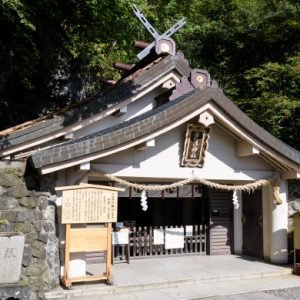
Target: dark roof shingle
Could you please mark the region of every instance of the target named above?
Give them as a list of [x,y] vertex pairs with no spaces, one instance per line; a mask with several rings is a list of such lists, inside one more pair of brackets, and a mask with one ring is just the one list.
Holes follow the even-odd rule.
[[[188,93],[153,110],[130,120],[73,141],[67,142],[51,149],[42,151],[32,155],[32,160],[36,168],[40,168],[44,166],[62,162],[105,150],[110,148],[119,146],[127,142],[137,140],[172,123],[177,121],[210,102],[219,108],[230,120],[266,149],[274,151],[294,163],[300,164],[300,152],[284,143],[273,136],[254,122],[226,97],[220,89],[216,88],[207,88],[203,90],[195,89]],[[61,153],[57,156],[57,148]]]

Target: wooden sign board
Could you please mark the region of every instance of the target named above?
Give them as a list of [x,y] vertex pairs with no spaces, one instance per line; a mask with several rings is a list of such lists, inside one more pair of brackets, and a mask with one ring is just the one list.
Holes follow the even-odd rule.
[[118,196],[117,191],[122,189],[94,185],[82,184],[83,185],[58,188],[56,190],[62,190],[62,224],[97,223],[108,223],[117,221],[117,214]]
[[[81,184],[76,186],[68,186],[55,188],[58,191],[62,191],[62,223],[66,224],[65,259],[64,274],[62,280],[65,286],[71,288],[72,282],[81,282],[103,280],[111,281],[111,248],[112,222],[117,222],[117,211],[118,191],[124,191],[124,189],[107,186],[85,184]],[[102,275],[94,275],[86,274],[86,276],[76,277],[70,278],[69,273],[70,252],[89,252],[91,251],[106,251],[106,272]],[[90,228],[71,228],[73,223],[106,223],[104,227]]]
[[90,252],[103,251],[107,251],[108,247],[107,243],[108,231],[107,226],[102,228],[70,228],[70,240],[69,251],[70,253],[75,252]]

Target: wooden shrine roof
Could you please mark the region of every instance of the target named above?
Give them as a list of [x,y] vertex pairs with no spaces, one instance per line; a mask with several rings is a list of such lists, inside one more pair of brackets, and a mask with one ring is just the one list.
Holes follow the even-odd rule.
[[96,96],[76,104],[70,107],[67,107],[49,115],[41,118],[18,125],[0,132],[0,158],[1,156],[1,150],[5,149],[48,135],[52,135],[57,132],[79,122],[86,120],[113,107],[117,110],[127,105],[126,100],[149,86],[155,80],[156,80],[172,70],[176,70],[180,76],[187,76],[190,72],[190,68],[187,61],[182,54],[174,56],[159,57],[147,64],[142,64],[135,68],[134,72],[123,78],[114,86],[107,89],[103,94]]
[[[199,115],[199,111],[204,105],[209,104],[216,108],[219,111],[236,127],[244,133],[259,146],[261,151],[276,159],[279,157],[283,158],[282,164],[282,168],[293,169],[300,170],[300,152],[284,143],[276,138],[254,122],[245,114],[230,100],[224,95],[221,89],[208,87],[204,89],[195,89],[178,98],[144,114],[130,120],[73,141],[67,142],[53,148],[32,154],[32,162],[36,168],[50,167],[52,166],[56,167],[60,164],[68,163],[73,164],[78,164],[78,159],[82,162],[105,156],[136,145],[147,140],[150,136],[153,137],[169,130]],[[286,162],[288,166],[284,166]]]

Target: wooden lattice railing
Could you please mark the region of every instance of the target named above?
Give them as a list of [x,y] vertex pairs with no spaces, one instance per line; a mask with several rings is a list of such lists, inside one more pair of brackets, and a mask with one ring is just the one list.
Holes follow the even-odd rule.
[[[193,225],[193,236],[186,236],[186,229],[183,225],[184,231],[184,248],[172,249],[165,249],[164,244],[158,245],[154,245],[154,229],[161,229],[178,228],[181,226],[161,226],[157,227],[153,226],[132,227],[129,236],[129,246],[130,258],[134,259],[159,256],[167,256],[188,255],[201,254],[205,255],[207,248],[207,242],[206,235],[207,229],[205,225]],[[116,245],[114,249],[114,260],[125,260],[125,250],[128,245]]]

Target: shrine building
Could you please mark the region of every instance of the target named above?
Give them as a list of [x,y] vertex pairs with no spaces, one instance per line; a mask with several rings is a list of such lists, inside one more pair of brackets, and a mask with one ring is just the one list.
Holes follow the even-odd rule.
[[[134,65],[117,64],[125,72],[122,78],[100,94],[75,105],[47,116],[0,132],[0,160],[5,161],[27,161],[27,169],[41,177],[53,176],[56,187],[73,186],[82,183],[125,188],[118,195],[117,227],[129,228],[129,253],[130,259],[184,255],[229,255],[234,254],[247,255],[275,263],[288,263],[287,231],[288,225],[287,198],[289,179],[297,179],[300,175],[300,152],[273,136],[254,122],[228,98],[206,70],[191,68],[187,59],[169,36],[162,35],[156,38],[152,46],[146,45],[138,63]],[[61,195],[58,190],[56,204],[56,223],[61,224],[60,213]],[[57,233],[60,240],[59,248],[63,249],[64,232],[60,229]],[[99,256],[89,254],[85,259],[90,260]]]

